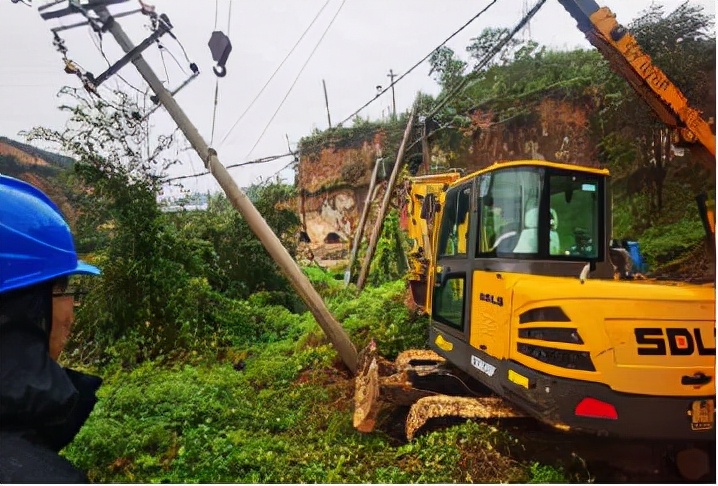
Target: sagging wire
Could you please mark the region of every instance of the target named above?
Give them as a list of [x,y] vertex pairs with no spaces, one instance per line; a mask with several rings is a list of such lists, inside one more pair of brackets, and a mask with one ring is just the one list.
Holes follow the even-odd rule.
[[[226,169],[271,162],[283,158],[291,156],[296,157],[292,151],[284,154],[269,156],[254,160],[240,163],[232,164],[225,166]],[[201,173],[174,177],[163,179],[163,182],[169,182],[203,176],[211,174],[211,171],[207,171]],[[288,166],[295,163],[294,158],[291,163]]]
[[[157,31],[161,24],[167,35],[174,39],[180,47],[183,53],[191,71],[195,75],[199,73],[199,69],[196,63],[192,62],[182,44],[177,37],[171,30],[173,27],[166,14],[156,14],[154,7],[145,10],[145,4],[140,2],[143,7],[142,13],[150,18],[150,24],[149,28],[153,32]],[[156,42],[161,50],[164,49],[170,54],[181,67],[181,65],[174,55],[161,43],[159,37]]]
[[[106,55],[104,51],[103,42],[103,38],[101,32],[97,32],[92,29],[90,33],[91,38],[95,46],[98,50],[107,63],[110,68],[112,64]],[[141,90],[132,84],[128,81],[118,72],[116,74],[118,78],[131,88],[138,93],[146,96],[146,91]],[[93,31],[97,36],[97,42],[94,36],[92,35]]]
[[236,120],[220,142],[220,145],[224,144],[227,139],[239,123],[256,102],[282,67],[304,38],[315,23],[330,1],[331,0],[327,0],[322,6],[291,49],[286,55],[260,90],[249,104]]
[[297,74],[293,82],[270,119],[265,126],[259,137],[246,156],[248,157],[257,146],[281,108],[299,79],[299,78],[317,50],[344,6],[346,0],[342,0],[340,5],[312,50]]

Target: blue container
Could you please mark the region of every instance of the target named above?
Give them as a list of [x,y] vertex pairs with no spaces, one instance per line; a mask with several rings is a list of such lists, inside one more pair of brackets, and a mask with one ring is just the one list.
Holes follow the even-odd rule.
[[646,265],[641,255],[638,242],[632,241],[628,241],[627,244],[629,253],[633,261],[633,267],[636,271],[641,273],[645,273],[646,269]]

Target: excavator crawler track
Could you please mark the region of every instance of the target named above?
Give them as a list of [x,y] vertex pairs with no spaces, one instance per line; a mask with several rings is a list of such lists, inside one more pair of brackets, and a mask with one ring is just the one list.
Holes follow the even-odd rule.
[[360,353],[358,370],[355,382],[355,409],[353,419],[353,426],[361,432],[370,432],[375,429],[378,415],[384,403],[391,403],[397,405],[411,406],[405,428],[407,438],[411,440],[419,429],[431,418],[452,417],[489,419],[527,416],[501,398],[492,395],[486,390],[476,390],[467,385],[463,377],[457,375],[457,370],[452,370],[443,358],[433,351],[427,350],[409,350],[401,353],[393,363],[377,355],[376,346],[372,343]]

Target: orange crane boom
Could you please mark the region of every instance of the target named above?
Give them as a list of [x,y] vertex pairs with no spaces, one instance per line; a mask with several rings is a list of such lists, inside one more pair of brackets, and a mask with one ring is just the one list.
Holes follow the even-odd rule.
[[662,122],[678,131],[682,142],[690,145],[701,161],[710,170],[715,170],[715,135],[709,123],[702,116],[701,112],[690,106],[685,96],[658,67],[654,65],[649,55],[642,50],[637,41],[616,19],[615,14],[606,7],[600,7],[592,0],[558,0],[576,20],[579,28],[604,57],[618,74],[627,80],[641,98],[645,100]]

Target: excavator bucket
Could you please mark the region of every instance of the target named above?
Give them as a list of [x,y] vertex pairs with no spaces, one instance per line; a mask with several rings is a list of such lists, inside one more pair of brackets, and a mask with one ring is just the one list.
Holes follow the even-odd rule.
[[384,404],[411,406],[405,425],[406,438],[411,440],[419,429],[430,419],[444,417],[487,419],[522,417],[527,416],[499,397],[493,396],[487,391],[483,393],[473,390],[465,383],[465,379],[457,375],[457,371],[447,367],[444,358],[429,350],[409,350],[399,354],[393,363],[378,355],[376,344],[372,341],[359,355],[355,389],[355,408],[352,425],[360,432],[368,433],[375,429],[379,414]]

